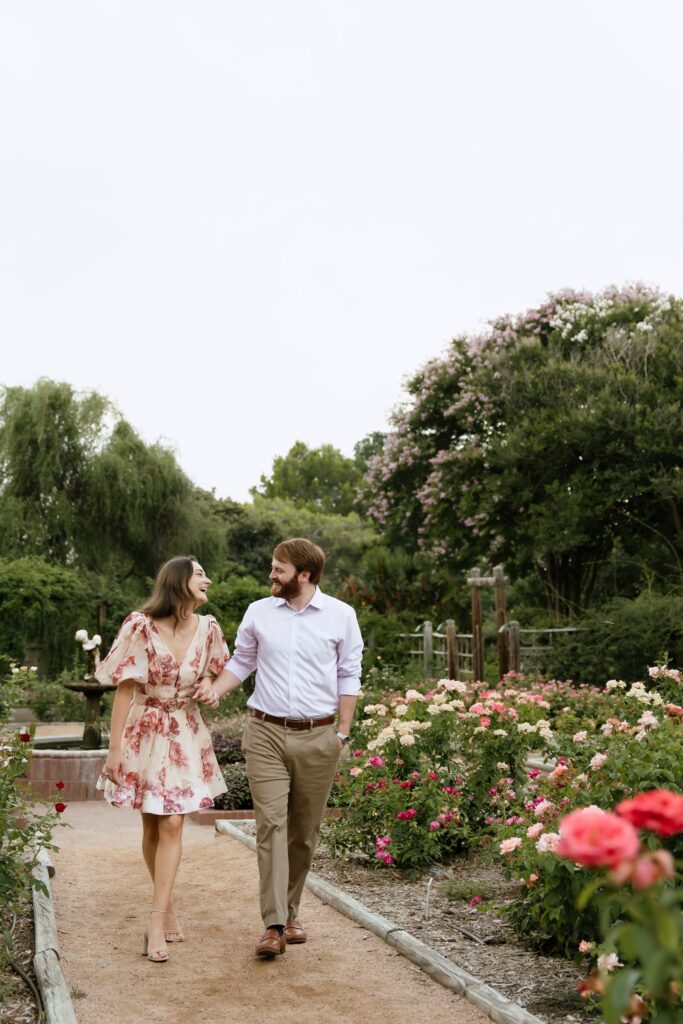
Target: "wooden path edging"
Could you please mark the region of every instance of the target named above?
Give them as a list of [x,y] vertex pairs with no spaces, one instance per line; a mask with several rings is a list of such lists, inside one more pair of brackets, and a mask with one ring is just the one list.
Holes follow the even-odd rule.
[[[305,885],[325,903],[356,922],[383,940],[442,985],[462,996],[485,1013],[496,1024],[545,1024],[542,1020],[511,1001],[491,987],[459,967],[408,932],[371,910],[330,883],[310,872]],[[252,850],[256,850],[256,839],[225,819],[215,822],[216,831],[238,840]]]
[[33,871],[34,877],[46,886],[47,894],[34,888],[32,892],[35,936],[35,952],[33,964],[44,1007],[47,1024],[78,1024],[68,988],[61,967],[59,952],[56,920],[50,880],[54,875],[55,869],[46,851],[41,850],[38,855],[38,862]]

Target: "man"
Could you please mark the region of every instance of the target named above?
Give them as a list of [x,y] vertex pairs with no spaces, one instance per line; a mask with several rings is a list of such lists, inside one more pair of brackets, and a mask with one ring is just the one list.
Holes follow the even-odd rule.
[[211,685],[203,679],[194,695],[210,704],[239,685],[256,668],[255,689],[248,701],[250,712],[242,743],[255,812],[261,912],[266,930],[255,949],[257,958],[270,959],[285,952],[286,944],[306,942],[306,933],[298,918],[300,898],[318,840],[320,826],[342,747],[347,744],[359,688],[363,644],[355,612],[350,606],[323,593],[318,586],[326,557],[321,549],[306,539],[296,538],[279,543],[273,551],[270,597],[251,603],[238,630],[231,662]]

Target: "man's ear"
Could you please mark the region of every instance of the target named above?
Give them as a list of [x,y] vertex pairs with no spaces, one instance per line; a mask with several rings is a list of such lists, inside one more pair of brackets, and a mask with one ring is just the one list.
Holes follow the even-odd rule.
[[297,574],[297,578],[300,583],[305,583],[309,582],[310,576],[310,571],[304,570]]

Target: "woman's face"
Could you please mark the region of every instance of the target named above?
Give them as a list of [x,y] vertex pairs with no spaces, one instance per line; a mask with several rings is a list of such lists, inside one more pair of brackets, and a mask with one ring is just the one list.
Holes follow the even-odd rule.
[[208,599],[207,594],[208,589],[212,582],[205,573],[201,565],[197,562],[193,562],[193,572],[188,584],[188,588],[197,605],[205,604]]

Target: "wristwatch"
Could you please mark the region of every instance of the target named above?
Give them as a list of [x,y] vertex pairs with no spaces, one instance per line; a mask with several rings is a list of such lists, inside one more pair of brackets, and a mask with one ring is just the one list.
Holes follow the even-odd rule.
[[342,744],[347,745],[350,740],[350,736],[343,733],[339,731],[336,731],[336,735],[342,743]]

